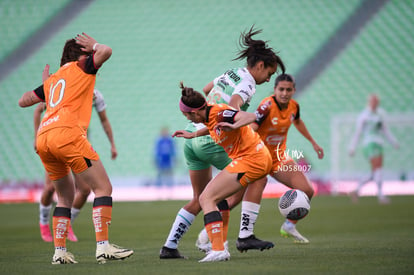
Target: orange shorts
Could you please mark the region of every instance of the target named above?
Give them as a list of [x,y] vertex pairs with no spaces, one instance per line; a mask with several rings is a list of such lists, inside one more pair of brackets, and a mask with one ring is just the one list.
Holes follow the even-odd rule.
[[245,187],[249,184],[265,176],[271,172],[272,164],[272,160],[271,155],[265,145],[263,148],[251,155],[233,159],[233,161],[225,168],[228,172],[242,174],[241,178],[239,180],[242,186]]
[[87,139],[85,131],[81,127],[63,128],[54,128],[42,133],[38,136],[36,145],[38,154],[51,180],[56,180],[68,175],[71,169],[75,173],[80,173],[87,169],[90,165],[89,160],[99,160],[99,156],[95,151]]

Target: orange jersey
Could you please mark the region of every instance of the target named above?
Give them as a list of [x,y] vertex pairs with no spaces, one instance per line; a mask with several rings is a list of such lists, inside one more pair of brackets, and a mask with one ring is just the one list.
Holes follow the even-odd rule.
[[89,125],[93,103],[93,92],[95,84],[96,73],[97,69],[91,68],[86,68],[87,66],[91,67],[92,56],[88,56],[87,61],[81,62],[69,62],[64,65],[54,74],[47,79],[42,86],[34,91],[38,95],[44,92],[44,98],[46,105],[46,111],[42,120],[38,134],[40,134],[50,129],[61,127],[73,127],[78,125],[86,131]]
[[260,137],[251,127],[247,125],[237,129],[229,131],[224,131],[216,128],[217,123],[223,121],[232,123],[238,111],[226,104],[217,104],[207,106],[207,121],[204,123],[207,127],[213,140],[219,145],[222,146],[230,158],[233,159],[251,155],[255,153],[265,146],[260,138]]
[[257,118],[256,122],[259,126],[257,131],[272,155],[273,161],[282,159],[286,148],[287,133],[293,121],[300,118],[299,105],[296,101],[292,99],[290,100],[287,108],[282,110],[279,105],[274,96],[270,96],[262,100],[262,101],[256,111]]

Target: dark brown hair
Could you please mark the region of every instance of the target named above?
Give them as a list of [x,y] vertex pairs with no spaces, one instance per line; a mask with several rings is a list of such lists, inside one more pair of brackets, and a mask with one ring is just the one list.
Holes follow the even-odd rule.
[[277,87],[278,83],[282,81],[292,82],[293,83],[293,87],[295,87],[295,80],[293,76],[289,74],[283,74],[285,73],[278,75],[275,81],[274,87]]
[[206,101],[203,95],[192,88],[190,87],[185,87],[181,81],[180,83],[180,87],[182,91],[181,101],[186,105],[189,107],[194,108],[199,108],[204,105],[205,105]]
[[81,50],[82,45],[77,44],[75,39],[71,39],[67,40],[64,46],[62,55],[61,60],[60,66],[62,66],[67,63],[73,61],[78,61],[80,56],[82,55],[86,55],[87,53]]
[[285,73],[285,66],[283,62],[280,57],[276,54],[272,48],[267,46],[267,41],[260,40],[256,40],[252,39],[253,36],[262,32],[262,30],[254,30],[254,24],[248,32],[241,33],[239,40],[239,44],[242,49],[239,54],[234,60],[240,60],[246,58],[248,67],[254,67],[258,61],[263,61],[266,68],[267,67],[272,66],[280,67],[282,73]]

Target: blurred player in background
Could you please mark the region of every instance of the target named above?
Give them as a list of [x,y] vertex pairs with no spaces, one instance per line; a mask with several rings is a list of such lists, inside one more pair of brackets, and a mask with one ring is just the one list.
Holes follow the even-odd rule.
[[175,162],[176,154],[175,143],[172,137],[170,136],[168,127],[167,126],[161,128],[160,134],[157,138],[155,142],[155,150],[154,159],[157,170],[156,186],[161,187],[166,186],[170,187],[174,185],[174,176],[173,171]]
[[[55,192],[55,189],[51,180],[46,174],[45,180],[39,204],[39,223],[41,236],[44,242],[53,242],[53,237],[49,228],[50,215],[53,204],[53,196]],[[68,240],[75,242],[79,240],[74,233],[72,227],[74,220],[78,217],[80,210],[86,202],[91,190],[87,183],[83,182],[81,178],[75,174],[72,174],[75,178],[76,191],[74,201],[71,210],[71,223],[68,230]],[[103,128],[111,144],[111,159],[116,159],[118,153],[115,144],[111,125],[106,114],[106,108],[107,106],[102,95],[99,90],[94,89],[93,105],[99,116]],[[37,131],[39,128],[41,119],[41,115],[46,109],[46,104],[42,102],[36,106],[34,113],[34,123],[35,137],[34,146],[36,152],[36,143]],[[49,65],[46,66],[43,72],[43,82],[49,77]]]
[[67,40],[64,46],[59,70],[42,83],[36,90],[25,92],[19,100],[19,107],[28,107],[43,101],[46,105],[46,111],[37,133],[36,148],[49,177],[52,181],[58,196],[58,201],[53,214],[53,233],[55,250],[52,260],[52,264],[70,264],[77,263],[73,254],[66,250],[66,240],[71,218],[71,211],[75,194],[75,187],[71,171],[81,177],[83,181],[87,183],[95,194],[92,217],[94,225],[96,241],[96,260],[100,263],[104,263],[108,260],[125,259],[133,254],[132,250],[119,247],[109,243],[108,228],[112,218],[112,185],[99,157],[87,139],[87,131],[90,121],[93,102],[93,93],[97,71],[112,54],[112,49],[104,44],[100,44],[93,38],[84,33],[75,38]]
[[[226,103],[238,110],[246,111],[256,90],[256,86],[269,81],[271,77],[279,68],[284,72],[285,66],[280,58],[264,41],[252,39],[254,35],[259,34],[262,30],[254,30],[253,25],[249,31],[241,34],[240,41],[241,50],[235,60],[247,58],[247,67],[229,70],[206,85],[203,90],[208,97],[208,104]],[[195,138],[185,140],[184,153],[193,190],[193,198],[178,212],[165,243],[160,252],[160,259],[183,258],[177,249],[179,241],[188,230],[201,209],[199,201],[199,196],[212,178],[212,166],[222,171],[232,161],[222,147],[216,144],[209,135],[203,136],[199,135]],[[226,199],[217,204],[223,218],[224,238],[227,245],[227,230],[229,219],[229,209]],[[260,249],[273,247],[272,243],[253,238],[247,240],[250,247]],[[204,123],[192,123],[185,129],[190,132],[206,131]],[[200,250],[204,250],[203,244],[196,243]]]
[[197,134],[209,134],[216,143],[223,147],[232,161],[210,181],[202,192],[199,198],[199,202],[202,208],[204,215],[204,224],[208,235],[212,245],[212,250],[199,262],[224,261],[230,259],[230,254],[224,244],[224,232],[228,230],[223,227],[223,218],[217,206],[217,204],[226,198],[266,175],[270,172],[271,166],[271,155],[258,134],[252,130],[248,124],[252,123],[256,118],[255,114],[237,110],[226,104],[219,104],[207,105],[204,96],[191,88],[185,87],[181,84],[182,94],[180,101],[180,109],[186,117],[188,119],[193,122],[205,124],[208,131],[189,132],[181,130],[175,132],[173,136],[188,138],[192,138],[197,137]]
[[383,109],[379,107],[380,102],[379,98],[375,93],[368,96],[368,106],[359,114],[356,124],[356,130],[353,138],[350,144],[349,151],[349,155],[353,156],[356,148],[362,136],[363,153],[368,160],[369,160],[371,168],[371,172],[368,178],[360,180],[355,190],[349,194],[354,203],[358,201],[359,193],[363,185],[370,181],[376,181],[378,202],[384,204],[390,203],[390,199],[383,194],[382,177],[383,155],[383,150],[384,138],[397,149],[399,148],[398,142],[389,130],[385,120],[386,118],[386,113]]

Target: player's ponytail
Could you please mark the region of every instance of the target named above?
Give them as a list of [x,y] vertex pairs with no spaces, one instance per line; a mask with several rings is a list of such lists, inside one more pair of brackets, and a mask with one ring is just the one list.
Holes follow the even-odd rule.
[[280,68],[283,74],[285,71],[285,66],[283,62],[280,57],[276,54],[272,48],[267,46],[267,41],[253,39],[252,37],[262,32],[262,30],[255,30],[253,25],[248,32],[243,32],[240,36],[239,41],[239,45],[241,48],[237,57],[232,60],[240,60],[246,58],[248,67],[254,67],[258,61],[263,61],[265,66],[265,67],[276,66]]
[[180,109],[185,112],[190,112],[191,110],[204,108],[206,105],[206,101],[203,95],[192,88],[190,87],[185,87],[182,82],[180,82],[181,94],[182,94],[180,102]]

